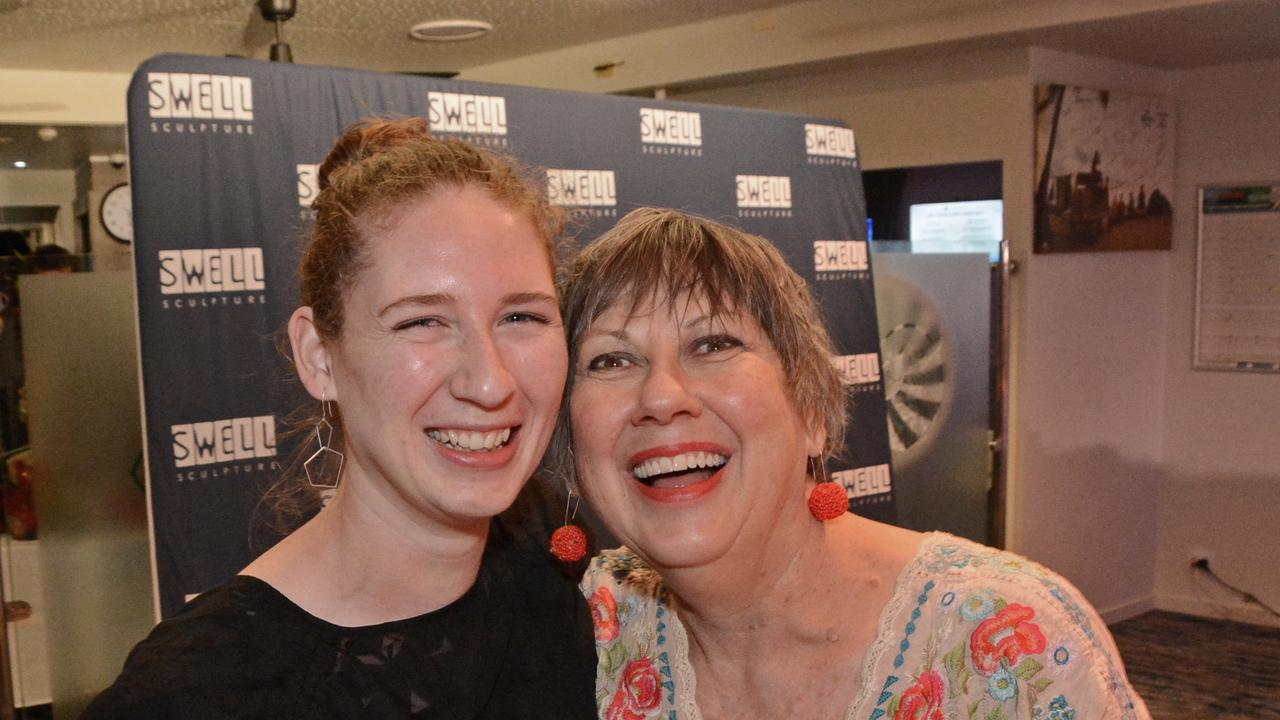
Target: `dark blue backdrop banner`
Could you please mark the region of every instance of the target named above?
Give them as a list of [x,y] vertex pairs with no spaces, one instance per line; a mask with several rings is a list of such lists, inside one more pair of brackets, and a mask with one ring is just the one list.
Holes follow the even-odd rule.
[[592,240],[635,206],[675,207],[739,226],[774,241],[795,269],[811,282],[825,312],[848,385],[852,420],[846,455],[831,462],[830,473],[848,488],[853,511],[880,519],[895,519],[873,297],[865,231],[865,206],[853,132],[834,120],[665,101],[584,94],[232,59],[167,55],[144,62],[131,81],[128,103],[138,305],[149,491],[161,612],[169,617],[188,597],[224,582],[263,549],[250,543],[250,521],[263,490],[278,478],[291,444],[278,439],[286,416],[305,400],[277,350],[277,335],[297,304],[296,269],[303,238],[312,220],[308,205],[317,190],[317,166],[344,128],[365,116],[423,116],[434,133],[508,152],[546,172],[550,198],[577,216],[580,242]]

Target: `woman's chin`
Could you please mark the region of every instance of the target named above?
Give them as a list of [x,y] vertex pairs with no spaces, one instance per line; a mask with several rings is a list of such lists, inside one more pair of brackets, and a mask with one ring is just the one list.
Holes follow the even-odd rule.
[[680,529],[665,528],[645,535],[627,543],[628,547],[647,560],[649,564],[660,571],[691,569],[709,566],[725,557],[733,546],[733,540],[721,529],[685,528]]

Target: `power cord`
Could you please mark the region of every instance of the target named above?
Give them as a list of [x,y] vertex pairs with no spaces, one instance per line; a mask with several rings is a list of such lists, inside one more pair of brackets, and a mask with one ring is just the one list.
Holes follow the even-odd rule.
[[1276,618],[1280,618],[1280,612],[1261,600],[1255,595],[1239,588],[1219,577],[1211,568],[1207,558],[1198,558],[1191,563],[1192,569],[1202,572],[1215,582],[1236,595],[1247,603],[1257,605]]

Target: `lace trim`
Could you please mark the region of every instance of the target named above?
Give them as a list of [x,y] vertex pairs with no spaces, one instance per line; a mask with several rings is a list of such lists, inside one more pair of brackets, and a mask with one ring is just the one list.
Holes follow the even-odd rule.
[[669,614],[670,639],[673,645],[671,668],[674,676],[676,691],[675,719],[692,720],[703,720],[696,702],[696,677],[689,656],[689,644],[687,632],[677,613],[672,608]]
[[879,688],[873,687],[877,667],[886,650],[895,646],[894,623],[906,604],[912,599],[912,592],[907,589],[913,587],[923,574],[924,560],[930,552],[934,543],[941,537],[947,537],[945,533],[929,532],[924,534],[915,555],[898,576],[892,596],[881,612],[874,641],[868,648],[863,658],[860,687],[845,714],[846,720],[854,720],[873,693],[878,693]]

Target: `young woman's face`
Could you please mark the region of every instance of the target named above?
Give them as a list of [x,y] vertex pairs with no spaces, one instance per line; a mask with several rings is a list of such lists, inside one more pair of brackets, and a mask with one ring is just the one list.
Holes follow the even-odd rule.
[[541,459],[554,426],[566,376],[567,355],[550,261],[543,241],[529,218],[476,187],[443,188],[400,205],[386,222],[361,225],[368,243],[368,261],[346,299],[343,330],[332,355],[336,399],[343,416],[349,492],[372,493],[372,498],[449,525],[471,524],[506,510]]
[[791,510],[804,507],[806,457],[821,450],[820,435],[810,431],[792,402],[781,361],[756,320],[740,314],[709,318],[699,297],[687,302],[680,298],[669,313],[665,300],[647,303],[630,317],[624,301],[605,311],[589,328],[574,359],[575,384],[569,404],[579,482],[588,500],[622,541],[661,569],[703,566],[733,551],[760,552]]

